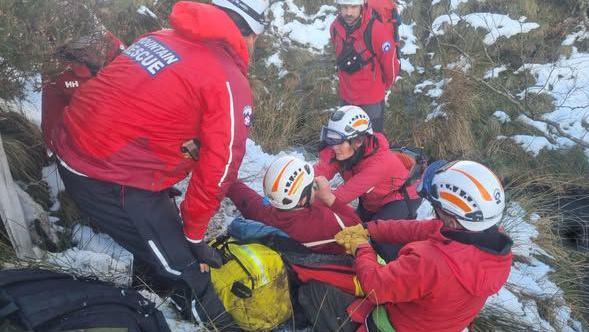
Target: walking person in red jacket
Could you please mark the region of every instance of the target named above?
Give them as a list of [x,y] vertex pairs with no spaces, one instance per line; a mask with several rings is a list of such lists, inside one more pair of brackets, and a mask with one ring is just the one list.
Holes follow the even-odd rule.
[[[496,226],[501,220],[505,205],[505,193],[497,177],[486,166],[470,161],[447,162],[439,161],[429,166],[423,176],[420,195],[432,203],[438,219],[426,221],[375,221],[367,223],[366,230],[361,226],[347,228],[335,237],[355,258],[355,270],[361,286],[367,298],[357,299],[325,284],[311,283],[299,289],[299,299],[310,316],[315,317],[317,330],[326,331],[368,331],[462,331],[468,326],[483,307],[488,297],[498,292],[508,278],[512,261],[511,239]],[[369,242],[376,241],[404,244],[397,259],[384,265],[380,264]]]
[[45,76],[43,80],[42,95],[42,122],[41,126],[45,143],[50,150],[54,151],[51,135],[52,131],[60,120],[75,91],[94,76],[124,50],[124,44],[111,33],[100,27],[94,34],[82,37],[59,48],[56,54],[62,71],[54,77]]
[[[315,166],[315,175],[332,179],[338,172],[345,182],[337,188],[334,193],[339,200],[347,204],[360,197],[358,212],[363,221],[379,219],[409,219],[414,213],[418,206],[420,201],[414,185],[403,188],[403,184],[409,175],[409,170],[407,170],[398,156],[390,150],[387,138],[381,133],[373,133],[372,122],[364,111],[356,106],[343,106],[333,113],[327,125],[322,128],[321,141],[327,146],[319,152],[319,161]],[[410,200],[405,200],[404,193],[405,189]]]
[[397,52],[392,30],[388,29],[376,16],[372,8],[368,7],[365,0],[336,0],[339,7],[339,14],[330,27],[331,39],[337,59],[339,83],[339,93],[342,105],[356,105],[364,109],[371,119],[374,131],[382,132],[384,120],[384,100],[386,92],[394,83],[400,68]]
[[[190,286],[194,296],[190,312],[212,329],[231,330],[233,320],[226,314],[211,285],[207,266],[219,267],[222,263],[222,256],[202,241],[209,219],[213,216],[230,185],[234,182],[245,151],[245,144],[252,115],[252,93],[247,77],[249,60],[256,37],[264,31],[264,14],[270,3],[266,0],[213,0],[212,5],[186,1],[176,2],[170,16],[171,28],[151,33],[141,37],[95,77],[82,86],[73,97],[52,137],[66,189],[83,212],[90,217],[94,225],[134,254],[135,258],[152,266],[162,278]],[[173,185],[185,178],[191,172],[191,178],[179,213],[169,194]]]
[[[352,208],[334,196],[327,180],[323,176],[315,179],[313,168],[309,163],[294,157],[287,156],[275,160],[266,171],[263,182],[265,198],[259,195],[253,190],[243,183],[238,181],[231,186],[227,194],[245,218],[262,222],[267,225],[275,227],[283,231],[292,238],[306,246],[315,252],[333,254],[344,254],[345,250],[335,242],[334,236],[345,227],[353,226],[360,223],[360,219]],[[315,197],[322,197],[326,200],[332,199],[331,208]]]

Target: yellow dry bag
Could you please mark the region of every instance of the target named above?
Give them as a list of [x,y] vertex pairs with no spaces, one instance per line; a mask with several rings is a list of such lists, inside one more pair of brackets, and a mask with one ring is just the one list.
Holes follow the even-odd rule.
[[225,308],[232,316],[241,329],[251,331],[270,330],[288,319],[292,316],[292,308],[290,298],[287,271],[279,254],[271,249],[261,244],[254,243],[246,244],[239,244],[231,240],[217,241],[211,244],[215,248],[220,249],[226,257],[227,263],[218,269],[211,269],[211,277],[213,285]]

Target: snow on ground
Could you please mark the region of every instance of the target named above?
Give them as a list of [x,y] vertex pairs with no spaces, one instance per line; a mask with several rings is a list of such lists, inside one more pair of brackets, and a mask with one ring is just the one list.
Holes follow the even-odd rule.
[[142,5],[137,9],[137,13],[142,14],[140,15],[148,16],[154,19],[156,19],[158,18],[156,14],[152,12],[149,8],[144,5]]
[[[579,52],[576,47],[572,47],[572,53],[568,56],[561,56],[557,63],[539,64],[525,64],[518,71],[529,71],[536,79],[536,84],[523,91],[518,97],[524,98],[526,94],[547,94],[553,98],[555,107],[554,111],[540,115],[544,119],[558,123],[565,133],[589,144],[589,53]],[[566,148],[576,145],[573,141],[549,129],[543,121],[535,121],[522,115],[518,120],[533,126],[542,131],[557,142],[556,147],[547,140],[535,140],[534,151],[543,147],[550,148]],[[573,37],[569,36],[565,40],[568,44]],[[586,38],[584,33],[580,38]]]
[[[329,30],[330,25],[336,17],[336,8],[332,6],[323,5],[316,14],[312,15],[305,14],[304,9],[297,6],[293,0],[287,0],[285,1],[276,2],[269,8],[272,15],[271,25],[272,33],[277,34],[282,41],[289,42],[293,41],[308,47],[311,52],[318,53],[323,52],[324,48],[329,42],[330,37]],[[295,16],[291,21],[287,21],[287,17],[293,14]]]
[[[571,311],[564,299],[562,290],[549,278],[553,269],[542,261],[553,258],[541,248],[533,242],[539,234],[534,224],[540,217],[535,214],[528,214],[517,202],[512,202],[508,207],[503,219],[503,225],[514,242],[512,250],[514,255],[519,258],[513,265],[507,283],[498,294],[491,296],[486,303],[485,310],[503,311],[537,330],[548,331],[578,331],[580,323],[571,319]],[[557,326],[552,326],[549,322],[542,318],[538,304],[534,299],[554,301],[557,307]]]
[[59,192],[64,190],[64,185],[59,174],[57,169],[57,165],[54,163],[42,169],[42,177],[44,181],[48,183],[50,196],[51,199],[54,204],[50,207],[50,211],[55,211],[59,210],[60,206],[58,198],[57,200]]
[[497,111],[493,113],[493,116],[497,118],[500,122],[505,124],[506,123],[510,122],[511,120],[510,116],[506,113],[502,111]]
[[515,35],[528,32],[539,27],[538,23],[525,23],[526,18],[523,17],[518,20],[513,20],[507,15],[491,13],[473,13],[462,16],[452,13],[448,15],[443,15],[435,19],[432,25],[432,32],[436,35],[444,35],[444,24],[454,26],[463,21],[475,28],[480,28],[488,31],[483,40],[486,45],[492,45],[501,37],[509,38]]
[[504,65],[498,67],[490,69],[484,74],[483,78],[485,79],[489,79],[496,78],[503,72],[507,70],[507,67]]

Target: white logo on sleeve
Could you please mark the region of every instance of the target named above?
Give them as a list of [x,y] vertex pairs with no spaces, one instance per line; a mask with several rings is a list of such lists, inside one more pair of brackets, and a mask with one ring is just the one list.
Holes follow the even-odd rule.
[[382,45],[382,51],[384,52],[388,52],[391,48],[391,43],[387,41],[385,41]]
[[252,108],[250,105],[246,105],[243,110],[244,123],[246,127],[250,127],[252,119]]

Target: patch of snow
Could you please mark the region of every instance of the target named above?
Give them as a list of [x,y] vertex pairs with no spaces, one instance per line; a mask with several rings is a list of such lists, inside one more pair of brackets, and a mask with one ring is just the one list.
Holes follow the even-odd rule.
[[48,253],[47,262],[60,267],[69,273],[82,276],[95,276],[102,280],[113,282],[119,285],[130,285],[132,276],[133,255],[120,246],[111,238],[107,235],[102,233],[96,233],[88,227],[77,225],[73,228],[72,241],[76,246],[61,253]]
[[446,32],[443,29],[444,25],[447,24],[451,26],[453,26],[457,24],[461,21],[461,19],[457,14],[454,13],[450,14],[442,15],[436,18],[432,23],[432,25],[431,30],[434,35],[442,35]]
[[406,55],[412,55],[416,54],[418,48],[417,43],[417,39],[414,33],[414,28],[416,24],[412,23],[413,24],[401,24],[399,27],[399,37],[403,43],[403,46],[400,50],[401,54]]
[[484,74],[483,78],[487,80],[489,79],[496,78],[498,77],[500,73],[501,73],[508,69],[507,68],[505,65],[501,65],[503,66],[493,68],[489,70]]
[[400,61],[401,66],[401,70],[406,72],[410,75],[415,71],[415,67],[411,64],[410,60],[405,58],[401,58]]
[[505,124],[506,123],[510,122],[511,120],[510,116],[506,113],[502,111],[497,111],[493,113],[493,116],[497,118],[500,122]]
[[427,116],[425,120],[425,122],[428,122],[434,119],[441,117],[447,117],[447,114],[442,110],[443,104],[439,105],[433,104],[435,105],[435,109],[430,113]]
[[527,135],[515,135],[510,137],[513,140],[518,144],[526,151],[530,153],[534,156],[537,156],[542,149],[545,148],[549,149],[553,149],[557,148],[544,137],[539,136]]
[[505,313],[538,330],[547,331],[556,331],[555,327],[541,317],[537,303],[532,298],[547,299],[556,303],[557,307],[559,325],[566,328],[557,330],[571,330],[567,324],[576,324],[570,317],[570,309],[564,300],[562,291],[549,279],[552,268],[537,258],[541,256],[548,259],[554,259],[533,241],[539,234],[533,223],[540,217],[536,214],[528,214],[518,203],[514,202],[507,206],[502,223],[514,244],[512,250],[514,255],[525,258],[526,262],[514,262],[507,283],[499,292],[488,299],[484,310],[493,310]]
[[137,13],[138,13],[145,16],[149,16],[154,19],[158,19],[157,15],[154,14],[149,8],[144,5],[142,5],[137,9]]
[[[568,57],[562,56],[556,63],[542,64],[525,64],[516,72],[529,71],[536,79],[536,84],[523,91],[518,97],[524,98],[526,94],[547,94],[554,98],[555,109],[551,112],[542,114],[542,118],[558,123],[564,132],[578,139],[589,143],[589,134],[587,128],[589,121],[589,53],[581,53],[573,46],[572,54]],[[576,144],[570,140],[561,136],[550,130],[544,122],[527,119],[526,123],[533,125],[557,141],[558,148],[566,148]],[[550,148],[552,144],[545,140],[546,146]]]
[[414,94],[422,94],[426,88],[430,88],[424,93],[431,98],[435,99],[440,97],[443,93],[443,88],[451,79],[443,79],[438,82],[434,82],[430,80],[427,80],[421,83],[416,85],[414,89]]
[[580,31],[572,33],[566,37],[564,41],[562,43],[563,46],[572,46],[575,42],[584,40],[588,38],[589,38],[589,33],[584,26],[582,26]]
[[539,24],[530,22],[526,23],[519,20],[513,20],[506,15],[491,13],[473,13],[462,16],[453,13],[449,15],[443,15],[435,19],[432,25],[432,30],[435,36],[444,34],[443,28],[444,24],[448,24],[452,26],[457,25],[461,20],[475,28],[481,28],[488,31],[487,35],[484,37],[483,42],[487,45],[492,45],[501,37],[509,38],[520,33],[526,33],[539,27]]
[[[337,11],[335,7],[324,5],[315,15],[306,15],[303,10],[296,5],[293,0],[285,0],[287,1],[275,2],[270,8],[273,17],[271,24],[273,32],[278,34],[281,39],[287,41],[293,41],[309,47],[311,52],[318,53],[322,52],[326,45],[329,44],[330,38],[329,27],[336,17]],[[292,21],[288,22],[286,20],[287,13],[290,14],[294,13],[296,17]]]
[[57,211],[60,207],[60,203],[58,199],[58,194],[65,189],[64,185],[60,176],[57,169],[57,165],[58,164],[54,163],[48,166],[47,166],[42,169],[43,180],[48,183],[50,197],[53,204],[50,208],[50,211]]

